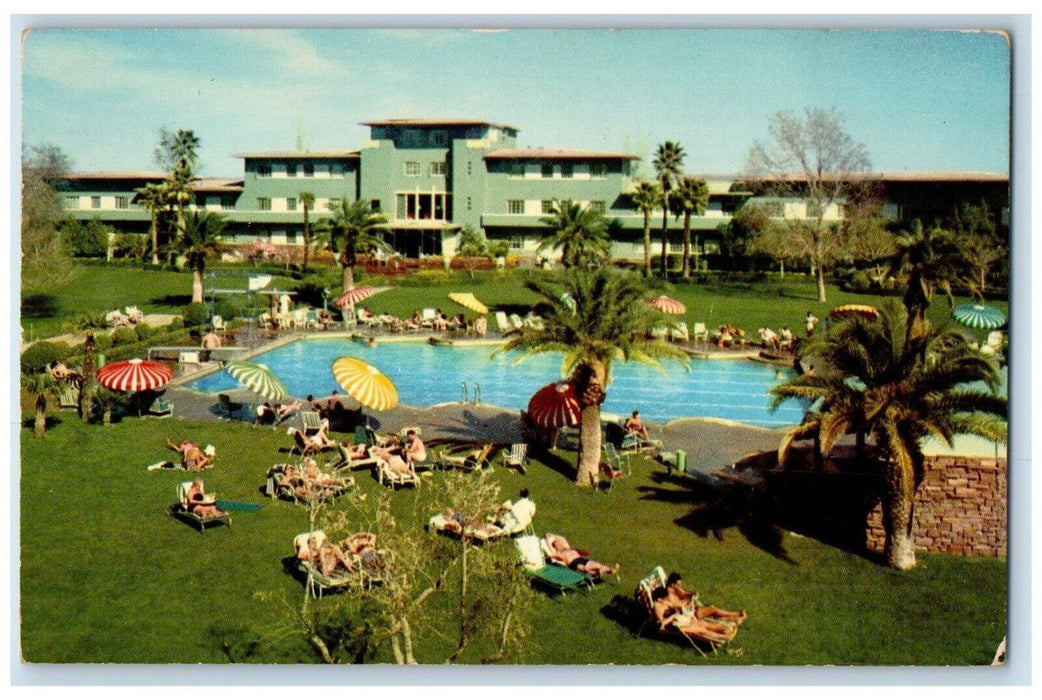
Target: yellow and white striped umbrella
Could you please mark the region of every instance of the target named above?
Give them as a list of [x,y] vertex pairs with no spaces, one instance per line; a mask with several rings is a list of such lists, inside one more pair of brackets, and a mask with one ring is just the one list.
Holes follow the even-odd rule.
[[264,364],[245,361],[228,361],[224,368],[228,373],[246,387],[263,398],[270,400],[280,400],[288,394],[285,384]]
[[448,298],[455,303],[479,314],[489,314],[489,309],[470,292],[455,292],[448,294]]
[[390,410],[398,404],[398,393],[390,379],[375,367],[359,359],[351,357],[340,357],[333,362],[332,369],[335,378],[341,387],[352,397],[364,405],[378,411]]

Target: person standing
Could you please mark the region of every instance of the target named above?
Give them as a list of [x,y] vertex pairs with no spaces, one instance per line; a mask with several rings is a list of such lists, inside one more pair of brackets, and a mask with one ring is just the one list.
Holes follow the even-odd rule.
[[819,320],[812,312],[808,310],[806,318],[806,330],[808,339],[812,337],[816,326]]

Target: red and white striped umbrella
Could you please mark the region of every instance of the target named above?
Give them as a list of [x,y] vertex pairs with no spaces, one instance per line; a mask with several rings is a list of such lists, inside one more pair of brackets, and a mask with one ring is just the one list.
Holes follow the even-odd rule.
[[686,306],[681,302],[664,295],[660,296],[648,302],[652,307],[666,314],[679,315],[686,313]]
[[334,302],[335,306],[343,308],[347,306],[356,304],[361,301],[373,295],[376,291],[374,287],[367,285],[357,287],[353,287],[347,290]]
[[581,410],[571,382],[561,381],[545,386],[537,391],[530,399],[527,410],[533,421],[538,425],[545,427],[558,427],[573,426],[579,424],[581,419]]
[[173,373],[171,368],[163,364],[152,361],[134,358],[130,360],[112,363],[105,366],[98,371],[96,377],[99,383],[112,390],[128,392],[137,392],[147,390],[152,390],[162,387],[172,379]]

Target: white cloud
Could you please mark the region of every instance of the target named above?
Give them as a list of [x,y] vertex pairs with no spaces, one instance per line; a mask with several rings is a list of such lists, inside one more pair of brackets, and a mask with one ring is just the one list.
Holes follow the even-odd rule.
[[341,77],[348,75],[350,71],[349,65],[321,56],[316,46],[298,31],[290,30],[250,29],[235,29],[214,32],[214,39],[230,38],[238,42],[246,51],[259,53],[264,61],[270,62],[295,75],[315,77],[334,75]]

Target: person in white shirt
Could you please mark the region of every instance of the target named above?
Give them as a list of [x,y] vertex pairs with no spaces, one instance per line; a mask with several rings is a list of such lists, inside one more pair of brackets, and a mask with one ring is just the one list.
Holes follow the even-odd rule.
[[527,487],[523,487],[519,493],[519,499],[512,503],[503,504],[505,509],[500,518],[500,526],[509,533],[521,532],[530,525],[536,511],[536,505],[529,497],[529,491]]

